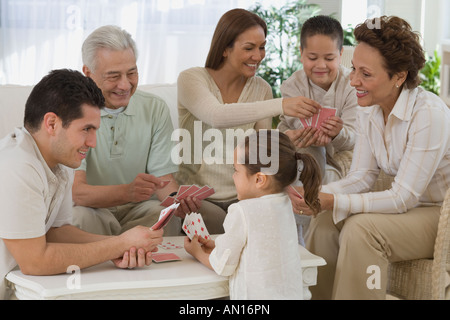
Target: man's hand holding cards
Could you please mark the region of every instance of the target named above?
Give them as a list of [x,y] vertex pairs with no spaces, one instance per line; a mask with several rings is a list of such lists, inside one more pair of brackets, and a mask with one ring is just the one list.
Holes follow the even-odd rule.
[[161,206],[167,207],[188,197],[194,198],[194,197],[201,201],[214,194],[215,193],[214,188],[207,186],[200,187],[196,185],[183,185],[180,186],[176,195],[174,196],[167,196],[161,204]]
[[158,222],[157,222],[150,228],[153,230],[158,230],[165,227],[166,226],[174,214],[176,209],[177,209],[180,204],[178,203],[174,203],[174,204],[162,210],[159,217]]

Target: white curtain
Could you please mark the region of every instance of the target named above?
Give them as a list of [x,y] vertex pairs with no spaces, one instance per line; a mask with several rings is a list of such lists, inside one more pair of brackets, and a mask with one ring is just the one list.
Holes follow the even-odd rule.
[[[81,55],[81,47],[84,40],[94,29],[103,25],[112,24],[120,26],[130,32],[137,43],[139,53],[138,64],[140,75],[140,84],[167,83],[176,82],[177,76],[182,70],[195,66],[203,66],[206,58],[214,29],[222,14],[233,8],[249,8],[256,2],[249,0],[0,0],[0,84],[15,84],[28,85],[36,83],[51,70],[62,68],[81,70],[82,66]],[[284,3],[284,0],[263,0],[259,3]]]

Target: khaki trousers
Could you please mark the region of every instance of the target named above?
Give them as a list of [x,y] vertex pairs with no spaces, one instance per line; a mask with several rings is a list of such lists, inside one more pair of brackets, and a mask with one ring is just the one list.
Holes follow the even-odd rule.
[[[109,235],[118,235],[136,226],[140,225],[150,227],[158,221],[160,212],[165,208],[160,205],[160,200],[149,200],[138,203],[132,203],[110,208],[94,208],[78,206],[73,207],[73,225],[85,231],[96,234]],[[223,223],[226,215],[226,211],[216,204],[203,199],[201,207],[198,211],[202,216],[209,233],[212,234],[219,234],[224,232]],[[173,216],[168,224],[164,228],[164,236],[179,236],[184,234],[181,228],[182,222],[181,218]]]
[[[158,221],[160,213],[164,208],[159,205],[161,201],[153,200],[149,200],[137,203],[129,203],[124,205],[108,208],[94,208],[78,206],[73,207],[73,225],[85,231],[96,234],[109,235],[118,235],[136,226],[140,225],[150,227]],[[164,228],[164,236],[178,235],[181,230],[181,218],[173,216],[169,223]]]
[[336,225],[333,223],[331,211],[323,211],[316,217],[312,218],[305,236],[306,248],[313,253],[326,259],[327,265],[318,268],[317,286],[310,287],[313,299],[352,299],[356,300],[385,299],[386,295],[388,264],[392,262],[433,257],[434,247],[440,213],[440,207],[419,207],[402,214],[365,213],[353,215]]

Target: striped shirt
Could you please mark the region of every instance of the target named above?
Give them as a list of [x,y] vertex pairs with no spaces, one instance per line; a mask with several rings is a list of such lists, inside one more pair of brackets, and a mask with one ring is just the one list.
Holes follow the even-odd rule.
[[[352,214],[369,212],[388,213],[402,213],[411,208],[419,206],[441,205],[445,196],[446,191],[450,186],[450,110],[439,97],[420,88],[410,90],[404,88],[385,124],[382,110],[378,105],[367,108],[359,108],[357,112],[357,136],[351,168],[348,174],[344,179],[329,184],[322,187],[322,192],[334,194],[333,220],[336,224]],[[389,175],[394,176],[394,181],[390,189],[378,192],[369,192],[377,179],[380,169]]]

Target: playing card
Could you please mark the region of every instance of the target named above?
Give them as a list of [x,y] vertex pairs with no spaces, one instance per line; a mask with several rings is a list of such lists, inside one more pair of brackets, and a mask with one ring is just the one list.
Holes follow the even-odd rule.
[[181,259],[180,257],[173,253],[152,253],[152,260],[157,263],[173,261],[180,261]]
[[191,194],[190,197],[192,197],[192,198],[197,196],[197,195],[202,193],[210,189],[210,187],[206,186],[204,186],[202,187],[196,191]]
[[177,195],[181,195],[183,193],[191,187],[191,185],[181,185],[178,190],[177,193]]
[[182,249],[183,247],[182,245],[178,245],[173,243],[169,241],[165,242],[161,243],[163,244],[158,245],[158,248],[165,249],[165,250],[178,249]]
[[183,224],[182,229],[191,240],[193,236],[192,234],[191,236],[190,226],[191,222],[190,219],[190,214],[188,214],[187,216],[186,214]]
[[150,228],[153,230],[158,230],[162,228],[167,225],[171,218],[174,214],[175,210],[177,209],[180,204],[178,203],[174,203],[174,204],[162,210],[161,209],[159,220]]
[[323,121],[332,116],[335,116],[337,110],[333,108],[327,107],[323,107],[320,111],[317,121],[316,127],[319,129]]
[[186,214],[183,225],[182,229],[191,240],[196,235],[201,236],[205,239],[209,239],[210,236],[202,217],[201,214],[196,213],[192,213],[187,215]]
[[299,119],[301,122],[304,128],[306,128],[310,126],[310,125],[307,120],[308,119]]
[[180,186],[177,192],[177,195],[173,196],[167,196],[160,205],[166,207],[167,207],[173,204],[178,200],[178,196],[182,194],[190,188],[191,188],[192,185],[184,185]]
[[196,220],[196,227],[194,233],[195,234],[207,240],[208,240],[210,236],[208,232],[205,224],[200,214],[197,214],[199,215],[195,218]]
[[171,181],[172,180],[162,180],[161,183],[161,188],[163,188],[168,185]]
[[196,194],[197,199],[202,200],[203,200],[214,194],[215,192],[214,188],[210,188],[204,192],[197,195]]
[[214,188],[207,186],[200,187],[196,185],[183,185],[179,187],[179,188],[176,196],[168,196],[161,202],[161,206],[167,207],[173,204],[178,201],[183,199],[187,197],[195,197],[200,200],[203,200],[210,196],[214,194],[215,192]]
[[304,199],[302,195],[292,186],[289,186],[287,189],[287,191],[288,193],[298,197],[301,199]]
[[187,190],[180,194],[177,194],[176,198],[177,200],[181,200],[185,198],[190,196],[192,194],[200,189],[201,188],[196,185],[191,185]]
[[310,119],[311,119],[311,124],[309,125],[315,128],[316,128],[317,124],[317,120],[320,113],[320,110],[319,113],[313,115]]
[[175,203],[175,198],[170,196],[167,196],[160,205],[166,207],[167,207]]

